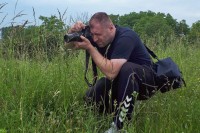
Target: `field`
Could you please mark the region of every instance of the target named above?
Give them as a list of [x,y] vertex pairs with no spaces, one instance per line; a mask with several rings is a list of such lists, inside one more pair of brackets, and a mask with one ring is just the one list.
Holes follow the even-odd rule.
[[[97,133],[104,132],[110,125],[112,119],[112,115],[98,115],[98,113],[90,107],[86,107],[83,100],[83,97],[87,87],[86,83],[84,82],[85,58],[84,52],[79,52],[74,54],[73,53],[64,58],[60,55],[57,56],[50,61],[46,60],[28,59],[17,59],[12,56],[8,58],[3,58],[3,55],[0,56],[0,133],[23,132],[56,132],[79,133]],[[124,128],[130,133],[196,133],[200,132],[200,104],[199,100],[200,96],[200,63],[199,59],[200,55],[200,49],[198,45],[185,45],[180,40],[176,40],[167,47],[163,48],[161,47],[155,48],[155,51],[161,59],[162,58],[169,56],[173,58],[179,66],[184,76],[187,86],[179,89],[164,93],[159,92],[150,99],[146,101],[139,101],[136,103],[132,122]]]

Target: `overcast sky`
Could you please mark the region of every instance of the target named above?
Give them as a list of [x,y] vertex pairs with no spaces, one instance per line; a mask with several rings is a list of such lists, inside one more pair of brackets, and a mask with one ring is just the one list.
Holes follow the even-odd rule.
[[[172,15],[174,19],[177,19],[177,21],[186,20],[186,23],[190,26],[196,21],[200,20],[200,0],[1,0],[0,4],[7,3],[0,11],[0,24],[5,15],[7,15],[4,21],[0,26],[0,27],[9,26],[11,21],[12,23],[12,18],[18,13],[22,10],[22,14],[27,14],[15,19],[16,24],[21,24],[27,20],[33,24],[35,24],[33,13],[33,7],[35,11],[36,20],[36,24],[40,23],[38,18],[41,15],[48,17],[52,15],[58,16],[57,8],[62,13],[67,9],[66,19],[71,17],[77,19],[78,19],[84,16],[90,17],[94,12],[103,11],[109,14],[117,14],[121,15],[128,14],[131,12],[135,12],[146,11],[150,10],[154,12],[159,12],[167,14],[168,13]],[[16,5],[16,10],[14,9]]]

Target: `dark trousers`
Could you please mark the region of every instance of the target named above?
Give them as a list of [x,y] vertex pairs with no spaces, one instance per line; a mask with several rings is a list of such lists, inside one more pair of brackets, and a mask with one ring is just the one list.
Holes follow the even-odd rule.
[[147,66],[143,66],[136,64],[128,62],[122,66],[122,67],[117,77],[112,81],[111,81],[104,77],[98,80],[97,83],[86,92],[86,101],[91,103],[97,105],[99,112],[106,112],[108,113],[115,112],[114,121],[118,128],[121,129],[123,126],[123,122],[126,118],[131,119],[131,114],[133,110],[135,100],[145,100],[149,98],[154,94],[156,90],[155,85],[153,69]]

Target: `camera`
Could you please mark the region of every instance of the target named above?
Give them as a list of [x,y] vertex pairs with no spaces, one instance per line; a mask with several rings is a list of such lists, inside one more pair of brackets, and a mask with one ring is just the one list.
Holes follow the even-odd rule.
[[64,41],[67,43],[74,41],[79,41],[79,42],[83,40],[80,38],[81,35],[87,38],[87,39],[91,38],[90,27],[88,26],[86,26],[84,30],[83,28],[81,31],[68,34],[67,33],[64,37]]

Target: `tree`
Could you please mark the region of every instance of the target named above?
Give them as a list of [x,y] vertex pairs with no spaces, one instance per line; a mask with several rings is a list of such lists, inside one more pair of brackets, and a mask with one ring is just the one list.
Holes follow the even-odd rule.
[[119,25],[124,26],[131,28],[133,28],[136,23],[140,18],[141,17],[137,14],[139,13],[133,12],[129,13],[131,14],[126,14],[122,16],[119,17]]
[[191,43],[200,42],[200,20],[196,22],[192,24],[192,25],[189,36],[189,40]]
[[109,16],[114,24],[117,25],[119,24],[119,17],[121,16],[117,15],[111,14]]
[[149,37],[153,37],[158,34],[166,38],[171,34],[173,33],[173,29],[168,25],[166,20],[161,16],[159,15],[158,15],[151,17],[147,16],[140,19],[136,24],[134,28],[136,32],[138,32],[141,36],[145,37],[143,36]]
[[185,20],[181,20],[178,24],[177,22],[177,32],[176,30],[177,35],[187,35],[189,32],[189,26],[187,25]]
[[63,22],[55,16],[48,17],[40,16],[39,19],[43,21],[41,26],[40,27],[42,35],[43,33],[45,43],[44,44],[46,45],[43,45],[45,51],[46,51],[48,59],[51,60],[54,55],[55,55],[58,50],[60,45],[63,41],[63,34],[65,30],[64,28],[65,26]]
[[171,26],[172,30],[173,28],[174,33],[177,33],[177,29],[179,29],[177,27],[178,23],[176,19],[174,19],[169,13],[164,17],[168,25]]

